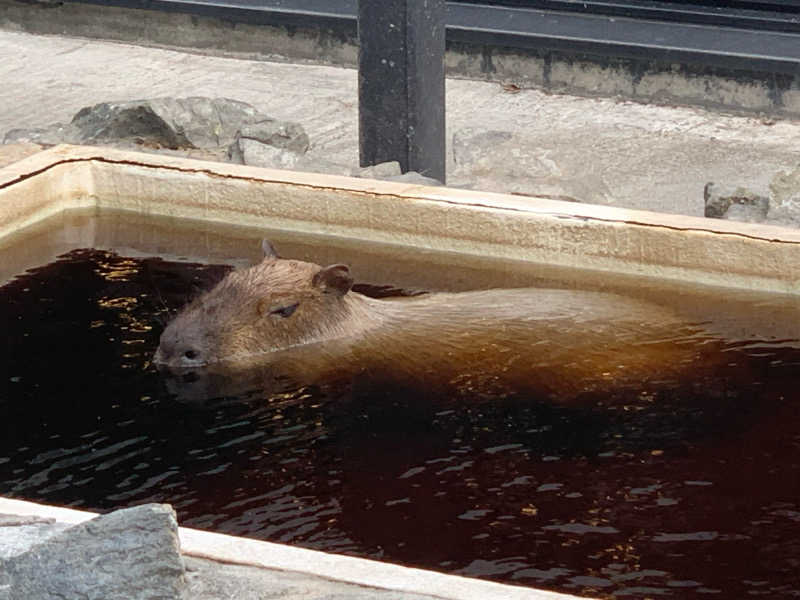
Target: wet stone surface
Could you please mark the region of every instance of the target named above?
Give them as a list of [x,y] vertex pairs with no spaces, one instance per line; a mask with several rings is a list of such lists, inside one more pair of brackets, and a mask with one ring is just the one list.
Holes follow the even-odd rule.
[[132,599],[178,598],[184,589],[184,569],[178,548],[177,527],[174,512],[169,506],[151,504],[113,512],[59,531],[45,531],[45,537],[24,550],[0,559],[0,598],[11,600],[26,598],[128,598]]

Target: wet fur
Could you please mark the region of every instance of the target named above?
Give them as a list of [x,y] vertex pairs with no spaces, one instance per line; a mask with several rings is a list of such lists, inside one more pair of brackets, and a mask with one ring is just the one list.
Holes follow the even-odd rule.
[[[352,279],[344,265],[327,267],[270,256],[254,267],[230,273],[218,286],[186,307],[165,330],[154,362],[170,367],[226,369],[261,368],[306,383],[352,376],[369,376],[453,387],[463,392],[529,388],[550,396],[573,396],[580,393],[640,385],[645,382],[674,377],[698,364],[711,340],[699,326],[688,325],[661,307],[613,294],[549,289],[501,289],[378,300],[351,291]],[[297,305],[291,316],[281,317],[275,311]],[[198,355],[188,360],[186,347]]]

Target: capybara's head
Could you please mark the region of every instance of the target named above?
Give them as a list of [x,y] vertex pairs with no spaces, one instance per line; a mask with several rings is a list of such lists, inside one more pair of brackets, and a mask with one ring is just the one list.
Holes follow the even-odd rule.
[[325,267],[306,262],[281,259],[266,239],[262,244],[265,256],[261,263],[247,269],[232,271],[215,287],[189,304],[171,321],[162,334],[153,360],[156,364],[169,367],[199,367],[220,361],[244,359],[342,335],[341,328],[348,311],[345,297],[354,283],[348,267],[338,264]]

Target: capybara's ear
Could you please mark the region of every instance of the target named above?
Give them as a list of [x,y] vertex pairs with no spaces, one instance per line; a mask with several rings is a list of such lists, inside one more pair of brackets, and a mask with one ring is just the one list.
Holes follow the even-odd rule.
[[315,287],[319,287],[324,293],[331,293],[342,296],[350,290],[354,282],[353,278],[347,266],[343,264],[335,264],[323,268],[314,275],[312,279],[312,283]]
[[280,257],[274,247],[268,239],[264,238],[261,243],[261,247],[264,255],[264,260],[271,260],[280,258]]

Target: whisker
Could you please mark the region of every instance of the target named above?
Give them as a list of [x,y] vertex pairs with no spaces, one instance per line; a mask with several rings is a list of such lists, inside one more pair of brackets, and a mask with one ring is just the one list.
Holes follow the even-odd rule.
[[151,270],[148,263],[145,263],[147,275],[150,282],[152,288],[155,292],[158,299],[163,309],[168,312],[171,311],[169,307],[162,296],[161,291],[154,278]]

